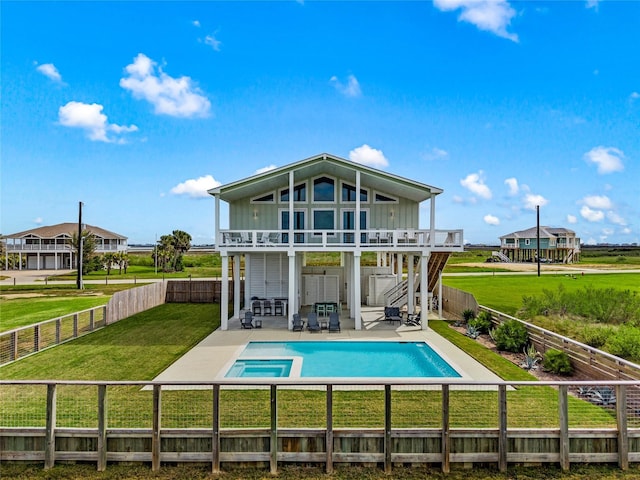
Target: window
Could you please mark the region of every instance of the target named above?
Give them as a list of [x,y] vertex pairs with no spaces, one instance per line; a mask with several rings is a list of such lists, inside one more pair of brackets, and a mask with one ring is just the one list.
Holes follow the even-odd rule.
[[378,192],[376,192],[374,197],[375,201],[375,202],[384,203],[398,203],[398,199]]
[[[356,187],[351,185],[344,183],[342,185],[342,194],[341,192],[343,202],[356,202]],[[360,202],[368,202],[368,193],[366,189],[361,188],[360,193]]]
[[314,202],[335,202],[335,181],[332,179],[324,176],[315,179],[313,183],[313,198]]
[[[355,230],[355,210],[342,210],[342,230]],[[367,230],[367,210],[360,210],[360,230]],[[343,233],[344,243],[354,243],[354,233]],[[363,232],[361,235],[361,242],[366,242],[366,236]]]
[[530,239],[525,239],[525,245],[530,245],[531,241],[530,243]]
[[[306,184],[303,184],[298,185],[294,186],[294,191],[293,198],[294,202],[306,202]],[[280,191],[280,202],[289,202],[289,188],[285,188]]]
[[[300,210],[294,210],[293,215],[293,229],[297,231],[305,229],[305,209]],[[289,210],[280,210],[280,224],[282,230],[289,230]],[[299,232],[294,234],[294,243],[303,243],[305,233]],[[289,243],[289,237],[288,233],[284,232],[282,234],[282,243]]]
[[253,203],[273,203],[275,200],[275,195],[273,192],[266,194],[252,198],[251,201]]
[[313,225],[314,230],[335,230],[335,214],[334,210],[313,210]]

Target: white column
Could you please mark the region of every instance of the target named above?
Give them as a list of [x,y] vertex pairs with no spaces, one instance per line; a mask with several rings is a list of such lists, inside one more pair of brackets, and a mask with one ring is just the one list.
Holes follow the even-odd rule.
[[430,240],[429,244],[432,249],[435,245],[435,200],[436,196],[432,192],[430,199]]
[[438,294],[438,315],[441,320],[443,318],[442,313],[442,269],[439,273]]
[[288,329],[292,331],[293,325],[293,315],[298,312],[298,305],[296,291],[298,290],[296,281],[297,277],[296,272],[296,255],[294,251],[290,250],[288,253]]
[[215,242],[217,248],[222,239],[220,233],[220,199],[218,195],[215,195],[215,220],[214,218],[215,226]]
[[354,308],[355,330],[362,330],[361,309],[361,300],[360,277],[360,252],[354,252],[353,259],[353,282],[352,289],[354,292]]
[[425,255],[423,254],[421,258],[420,273],[420,282],[421,286],[420,291],[421,315],[421,322],[422,330],[426,330],[428,327],[428,316],[430,311],[428,285],[428,265],[429,255]]
[[220,316],[221,320],[221,329],[224,331],[228,330],[228,317],[229,313],[228,311],[229,289],[228,285],[229,279],[228,271],[229,265],[228,257],[225,252],[221,252],[222,267],[221,290]]
[[288,214],[289,218],[289,235],[288,233],[289,241],[289,246],[293,248],[294,242],[294,181],[294,172],[293,170],[289,172],[289,210]]
[[355,243],[356,247],[359,248],[361,239],[360,230],[361,229],[360,222],[361,203],[360,200],[360,171],[356,170],[356,205],[354,216],[355,216],[355,236],[356,234]]
[[403,254],[401,253],[397,253],[396,256],[396,268],[397,284],[398,284],[402,282],[403,272]]
[[241,302],[240,295],[240,282],[241,284],[240,275],[240,255],[236,254],[233,258],[233,271],[234,293],[234,316],[240,320],[240,309]]
[[408,258],[408,287],[407,310],[407,314],[414,314],[415,291],[414,272],[414,267],[413,263],[414,259],[414,255],[409,253]]

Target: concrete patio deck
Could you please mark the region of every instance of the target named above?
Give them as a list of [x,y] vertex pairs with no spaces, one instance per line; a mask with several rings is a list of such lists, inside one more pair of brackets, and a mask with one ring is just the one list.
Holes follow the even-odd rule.
[[217,330],[212,333],[154,379],[153,381],[210,382],[222,379],[235,360],[250,341],[343,341],[347,340],[370,341],[425,341],[461,375],[460,382],[477,381],[492,382],[502,380],[461,350],[430,329],[423,330],[419,327],[393,324],[384,321],[383,308],[362,307],[363,330],[354,329],[354,320],[346,318],[345,311],[341,317],[341,333],[329,333],[325,330],[314,334],[306,330],[299,332],[287,331],[286,317],[257,317],[263,320],[262,329],[241,329],[239,319],[230,322],[228,331]]

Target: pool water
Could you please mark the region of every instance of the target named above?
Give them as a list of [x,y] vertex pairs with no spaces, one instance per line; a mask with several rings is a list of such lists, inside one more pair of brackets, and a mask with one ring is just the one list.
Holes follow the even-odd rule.
[[[380,378],[424,377],[431,378],[458,377],[462,376],[441,357],[426,342],[398,342],[318,341],[308,342],[250,342],[225,376],[230,377],[285,377],[281,370],[274,369],[274,375],[269,375],[270,370],[266,365],[272,361],[276,364],[282,361],[282,357],[295,357],[302,358],[300,377],[349,377]],[[239,370],[238,364],[248,360],[262,362],[262,370],[249,369]],[[275,356],[279,359],[269,360]]]
[[270,359],[266,360],[237,360],[225,376],[228,377],[266,377],[270,378],[287,377],[290,375],[293,360],[279,359]]

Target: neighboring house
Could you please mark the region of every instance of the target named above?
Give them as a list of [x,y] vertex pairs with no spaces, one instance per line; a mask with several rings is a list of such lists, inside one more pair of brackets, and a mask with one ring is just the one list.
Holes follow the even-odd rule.
[[[8,256],[14,254],[18,255],[18,264],[22,270],[23,259],[27,270],[50,269],[54,270],[75,268],[77,264],[77,255],[71,244],[72,235],[78,233],[78,223],[63,223],[51,226],[45,226],[9,235],[3,236]],[[127,237],[93,226],[84,224],[84,228],[95,236],[96,253],[101,254],[109,252],[127,251]],[[8,260],[5,261],[5,270],[8,266]]]
[[[215,217],[216,247],[222,259],[221,329],[227,330],[229,317],[228,304],[232,298],[236,317],[240,314],[242,299],[246,309],[251,308],[251,298],[283,298],[287,303],[288,329],[292,328],[293,316],[301,307],[319,302],[334,302],[341,305],[342,314],[354,319],[356,329],[362,329],[361,304],[406,306],[409,313],[413,313],[416,303],[427,307],[450,252],[463,251],[463,230],[436,230],[435,199],[441,189],[362,165],[328,154],[322,154],[209,190],[215,199]],[[341,252],[340,267],[305,267],[306,252]],[[229,257],[233,260],[233,275],[238,276],[242,256],[245,264],[245,299],[240,298],[239,281],[234,282],[234,292],[229,292]],[[360,267],[361,254],[368,251],[377,253],[378,267]],[[222,229],[220,223],[221,201],[228,203],[229,229]],[[421,211],[429,212],[425,228],[420,228]],[[403,279],[403,259],[407,265],[407,277]],[[420,204],[426,201],[430,203],[423,209]]]
[[[546,261],[553,262],[572,263],[580,260],[580,240],[573,231],[565,228],[559,228],[540,226],[540,259]],[[500,237],[500,255],[503,260],[519,262],[537,261],[538,239],[537,227],[533,227],[526,230],[511,233]]]

